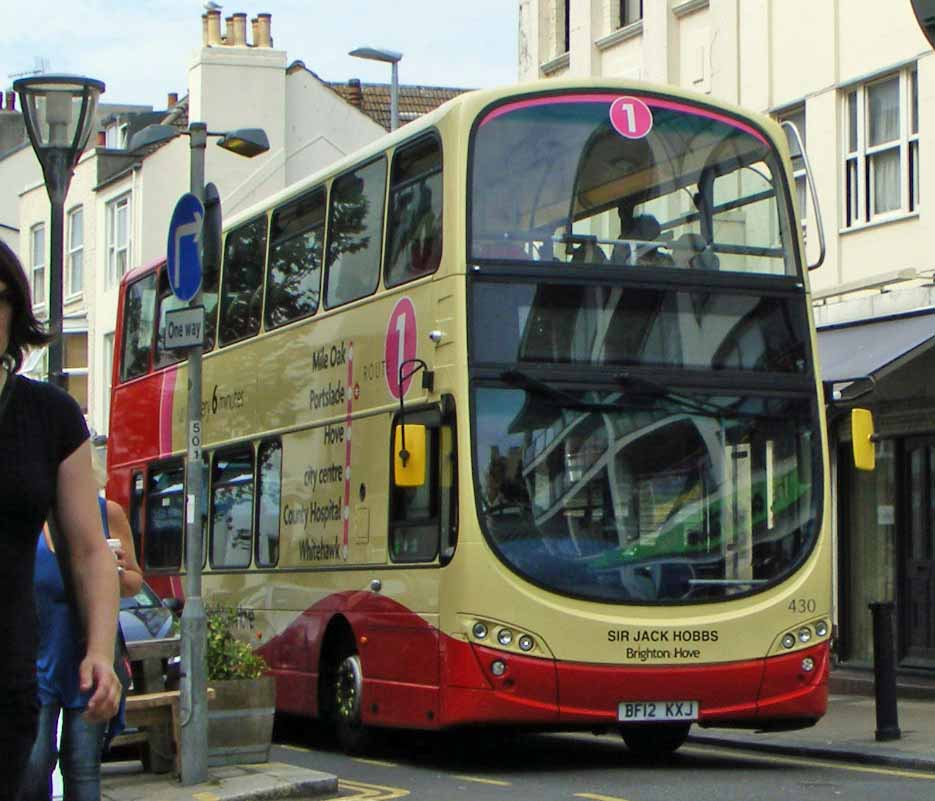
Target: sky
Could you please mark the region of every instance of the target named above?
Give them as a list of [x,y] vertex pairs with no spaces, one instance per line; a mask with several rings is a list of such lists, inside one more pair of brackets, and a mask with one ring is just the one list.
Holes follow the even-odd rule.
[[[476,88],[515,83],[517,78],[518,0],[269,0],[223,0],[222,18],[234,13],[245,12],[249,21],[259,13],[270,13],[274,48],[286,50],[288,64],[299,59],[325,81],[343,81],[356,77],[367,83],[390,83],[390,65],[349,57],[348,51],[365,45],[404,53],[399,66],[399,83]],[[18,2],[6,18],[16,23],[0,25],[0,81],[7,90],[19,74],[35,71],[78,74],[102,80],[107,85],[101,102],[139,104],[165,109],[168,92],[187,93],[187,73],[194,52],[201,47],[203,0],[35,0]]]

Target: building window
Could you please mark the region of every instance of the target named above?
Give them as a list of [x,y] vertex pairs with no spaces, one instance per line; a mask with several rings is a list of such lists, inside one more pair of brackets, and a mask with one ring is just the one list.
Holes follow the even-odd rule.
[[643,0],[619,0],[619,22],[618,27],[622,28],[641,20],[643,17]]
[[563,36],[563,53],[570,53],[570,12],[571,0],[564,0],[563,7],[563,18],[562,22]]
[[914,67],[848,90],[845,97],[846,133],[845,176],[845,226],[852,227],[895,214],[915,211],[919,205],[919,150],[917,73]]
[[127,193],[108,203],[106,207],[107,264],[106,287],[111,288],[117,285],[121,278],[127,272],[129,261],[130,237],[130,195]]
[[110,410],[114,355],[115,335],[111,332],[103,336],[102,377],[102,405],[99,417],[102,421],[102,433],[107,433],[109,429],[109,414]]
[[67,237],[66,280],[67,295],[72,296],[80,294],[83,289],[83,249],[84,241],[83,207],[79,206],[68,213]]
[[123,123],[113,123],[107,126],[105,130],[105,147],[112,149],[125,149],[128,143],[129,124],[125,122]]
[[[792,162],[796,196],[800,218],[800,222],[804,230],[806,226],[807,214],[807,180],[804,159],[798,143],[788,130],[784,129],[786,135]],[[806,115],[805,106],[803,105],[781,112],[778,116],[779,122],[790,122],[795,126],[801,139],[802,146],[807,148],[806,141]]]
[[33,306],[44,306],[46,302],[46,235],[45,224],[40,224],[32,227],[30,231],[30,276]]
[[78,403],[84,413],[88,412],[88,339],[87,332],[65,332],[63,339],[63,357],[64,387]]

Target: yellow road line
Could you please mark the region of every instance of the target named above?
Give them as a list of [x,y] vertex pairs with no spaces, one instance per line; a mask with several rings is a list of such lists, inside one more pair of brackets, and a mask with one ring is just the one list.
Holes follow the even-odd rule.
[[512,783],[506,781],[490,779],[465,775],[453,775],[452,778],[467,781],[491,785],[507,787],[512,786]]
[[367,799],[367,801],[389,801],[408,796],[411,791],[401,788],[369,784],[351,780],[339,779],[339,787],[342,791],[346,789],[356,790],[356,794],[351,796],[341,796],[339,801],[350,801],[350,799]]
[[353,761],[370,765],[394,768],[398,767],[398,763],[365,758],[354,758]]
[[755,752],[747,752],[726,748],[691,746],[684,746],[680,751],[699,755],[716,753],[720,756],[728,756],[745,759],[749,761],[765,761],[786,764],[827,768],[857,772],[935,781],[935,773],[928,773],[917,771],[876,766],[857,765],[852,763],[771,754],[759,751]]
[[209,792],[201,792],[193,794],[192,798],[198,801],[219,801],[219,796],[213,793]]
[[576,793],[574,797],[588,799],[591,801],[626,801],[624,799],[617,797],[598,794],[586,793]]

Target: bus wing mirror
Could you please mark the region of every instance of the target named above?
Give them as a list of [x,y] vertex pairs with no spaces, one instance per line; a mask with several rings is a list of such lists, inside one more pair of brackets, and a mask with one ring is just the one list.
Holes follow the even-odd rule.
[[419,424],[399,424],[395,432],[394,457],[394,483],[400,487],[420,487],[425,483],[426,461],[426,426]]
[[[817,234],[819,251],[816,261],[807,265],[809,270],[817,269],[824,261],[826,253],[826,244],[816,185],[808,157],[799,131],[794,123],[789,120],[785,120],[780,124],[787,133],[790,145],[794,144],[802,160],[805,172],[806,183],[808,187],[812,206],[814,226]],[[804,209],[799,210],[804,213]]]
[[851,428],[854,465],[859,470],[871,471],[875,469],[874,425],[872,414],[868,409],[854,408],[851,413]]

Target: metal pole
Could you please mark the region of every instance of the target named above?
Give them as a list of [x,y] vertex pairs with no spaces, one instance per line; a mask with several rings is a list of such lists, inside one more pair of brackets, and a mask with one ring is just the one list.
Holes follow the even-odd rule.
[[391,131],[397,130],[399,126],[399,112],[398,103],[399,97],[398,74],[398,62],[394,61],[390,63],[392,67],[391,88],[391,105],[390,109],[391,123]]
[[43,172],[51,209],[49,249],[49,283],[48,310],[49,332],[54,336],[48,347],[48,382],[64,388],[63,355],[63,264],[64,238],[64,206],[73,171],[68,161],[67,152],[51,148],[42,164]]
[[[201,572],[203,553],[202,462],[201,410],[202,400],[202,345],[190,348],[188,356],[188,415],[186,557],[187,589],[181,624],[183,678],[181,685],[182,722],[180,750],[181,782],[184,786],[207,781],[207,692],[206,669],[206,615],[202,597]],[[208,130],[204,123],[191,123],[189,127],[191,157],[190,191],[203,201],[205,181],[205,152]],[[200,288],[189,306],[199,306],[203,302]]]
[[873,620],[873,641],[876,717],[877,726],[875,736],[876,741],[886,741],[900,739],[901,733],[898,722],[894,613],[895,606],[893,602],[879,602],[869,604]]

